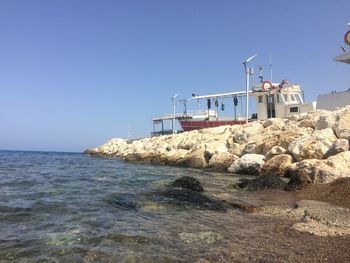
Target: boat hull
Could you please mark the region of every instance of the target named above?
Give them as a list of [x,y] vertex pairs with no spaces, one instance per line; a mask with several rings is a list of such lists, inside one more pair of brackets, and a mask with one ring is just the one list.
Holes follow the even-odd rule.
[[[241,125],[246,123],[246,121],[244,120],[179,120],[180,123],[183,130],[184,131],[189,131],[207,128],[222,126],[227,125]],[[255,120],[249,120],[249,122],[253,121]]]

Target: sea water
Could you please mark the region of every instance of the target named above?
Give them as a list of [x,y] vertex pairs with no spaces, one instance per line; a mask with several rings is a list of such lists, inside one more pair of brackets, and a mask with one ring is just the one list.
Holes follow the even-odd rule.
[[[195,177],[202,183],[208,196],[215,198],[221,195],[230,195],[237,199],[253,202],[268,202],[270,193],[266,192],[259,195],[238,192],[228,186],[238,181],[238,177],[226,174],[212,173],[199,170],[172,167],[129,164],[115,159],[92,157],[77,153],[0,151],[0,262],[206,262],[249,262],[268,259],[272,262],[304,261],[306,253],[312,253],[312,249],[306,248],[300,243],[301,239],[310,242],[318,242],[320,246],[328,243],[320,239],[288,230],[292,222],[233,209],[226,212],[204,210],[197,207],[176,205],[166,200],[154,198],[157,192],[164,190],[170,182],[184,175]],[[315,247],[315,256],[319,252]]]

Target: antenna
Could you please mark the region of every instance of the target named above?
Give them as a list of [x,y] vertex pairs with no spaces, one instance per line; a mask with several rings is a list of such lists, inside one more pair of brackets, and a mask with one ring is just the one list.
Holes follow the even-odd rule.
[[269,58],[270,56],[270,80],[272,83],[272,51],[270,48]]
[[132,127],[128,126],[128,133],[127,137],[128,135],[128,140],[132,139],[131,138],[131,128]]

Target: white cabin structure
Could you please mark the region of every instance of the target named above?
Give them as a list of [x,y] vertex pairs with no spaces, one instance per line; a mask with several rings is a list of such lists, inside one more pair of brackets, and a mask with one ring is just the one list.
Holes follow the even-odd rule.
[[291,85],[287,84],[282,87],[279,83],[271,83],[270,88],[264,89],[260,85],[253,88],[253,92],[249,94],[255,97],[256,102],[257,116],[257,120],[262,120],[270,118],[283,118],[288,116],[302,113],[311,111],[316,109],[316,102],[305,103],[303,97],[300,85]]

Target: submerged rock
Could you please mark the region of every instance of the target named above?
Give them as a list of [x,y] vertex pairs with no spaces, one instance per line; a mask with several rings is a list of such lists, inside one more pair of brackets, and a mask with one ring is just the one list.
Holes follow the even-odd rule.
[[240,188],[245,190],[252,191],[261,190],[270,188],[275,189],[279,189],[283,190],[287,183],[278,176],[270,174],[268,175],[260,176],[256,178],[252,179],[240,179],[240,182],[236,185]]
[[223,236],[217,233],[210,231],[200,231],[202,232],[191,233],[187,232],[183,232],[179,234],[180,239],[185,243],[188,244],[201,243],[199,244],[211,245],[215,243],[223,238]]
[[201,209],[217,211],[222,212],[227,212],[227,205],[223,202],[209,198],[209,197],[199,192],[188,189],[172,188],[174,189],[168,189],[164,191],[159,193],[159,197],[166,197],[168,200],[162,200],[175,205],[180,206],[190,206]]
[[302,200],[296,204],[296,209],[291,212],[292,216],[299,218],[302,221],[293,225],[293,228],[297,230],[303,232],[307,232],[319,236],[331,236],[346,235],[350,235],[350,209],[336,206],[324,202],[309,200]]
[[185,176],[175,180],[170,186],[173,187],[179,188],[188,189],[199,192],[203,192],[204,190],[202,186],[198,180],[192,177],[188,176]]

